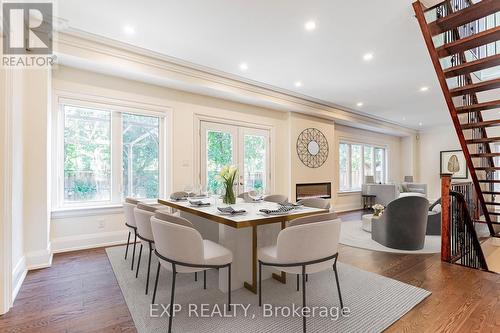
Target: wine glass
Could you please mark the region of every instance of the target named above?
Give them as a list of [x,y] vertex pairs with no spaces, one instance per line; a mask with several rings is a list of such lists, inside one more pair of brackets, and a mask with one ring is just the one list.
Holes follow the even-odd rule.
[[188,194],[188,197],[191,197],[193,192],[193,186],[191,185],[187,185],[184,187],[184,191]]

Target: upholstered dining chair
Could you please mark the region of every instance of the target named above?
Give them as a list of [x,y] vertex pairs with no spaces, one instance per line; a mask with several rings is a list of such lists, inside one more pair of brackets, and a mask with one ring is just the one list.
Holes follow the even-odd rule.
[[137,228],[135,220],[134,210],[139,202],[138,200],[130,197],[126,197],[123,204],[125,223],[126,227],[130,229],[129,230],[126,249],[125,254],[125,261],[127,258],[129,247],[131,234],[133,231],[134,235],[133,252],[132,257],[131,270],[133,270],[134,265],[136,245],[137,239]]
[[[297,219],[293,220],[289,227],[284,229],[279,233],[276,245],[261,248],[258,253],[259,271],[259,306],[262,306],[262,266],[270,266],[276,268],[284,272],[293,274],[302,275],[302,289],[303,307],[306,307],[306,274],[316,273],[333,268],[341,309],[343,309],[343,304],[337,270],[338,246],[340,234],[341,221],[336,217],[335,213],[327,213]],[[306,332],[306,317],[303,315],[303,331]],[[297,279],[297,290],[298,288],[298,277]]]
[[288,199],[288,197],[284,195],[278,194],[274,194],[270,195],[264,196],[263,200],[269,202],[276,202],[274,203],[286,202]]
[[176,277],[178,273],[189,273],[202,271],[206,272],[207,269],[215,269],[228,268],[228,293],[227,310],[231,312],[231,266],[233,258],[232,252],[219,244],[208,240],[203,240],[201,234],[195,229],[190,226],[188,221],[181,217],[170,215],[172,216],[163,216],[167,221],[152,217],[151,219],[153,235],[155,242],[155,253],[159,260],[156,276],[152,302],[154,305],[156,294],[160,270],[161,266],[173,273],[172,281],[168,332],[171,332],[172,325]]
[[155,215],[156,209],[155,207],[147,204],[139,203],[134,210],[135,219],[137,227],[137,236],[141,242],[138,259],[136,271],[136,278],[138,277],[139,269],[141,261],[143,245],[148,246],[149,250],[148,264],[147,273],[146,288],[145,293],[147,296],[148,291],[150,276],[150,270],[153,247],[154,242],[151,225],[151,217]]
[[307,207],[319,208],[320,209],[330,210],[331,207],[330,200],[321,198],[308,198],[300,200],[296,203],[301,204]]

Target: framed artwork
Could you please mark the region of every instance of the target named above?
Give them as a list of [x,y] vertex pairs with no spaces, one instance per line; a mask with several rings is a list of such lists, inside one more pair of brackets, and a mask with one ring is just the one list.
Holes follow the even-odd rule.
[[452,150],[448,151],[440,151],[440,174],[447,173],[452,173],[452,179],[468,179],[468,170],[465,158],[463,152],[460,150]]

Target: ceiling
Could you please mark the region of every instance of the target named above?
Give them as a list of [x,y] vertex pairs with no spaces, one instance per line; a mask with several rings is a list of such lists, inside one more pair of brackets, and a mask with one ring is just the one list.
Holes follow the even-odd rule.
[[[120,0],[64,0],[57,3],[56,16],[67,20],[70,27],[124,42],[204,66],[307,96],[416,129],[449,123],[448,112],[414,15],[410,0],[302,0],[211,0],[156,0],[142,1]],[[317,26],[312,32],[305,29],[306,22],[313,20]],[[363,55],[373,52],[373,59],[365,62]],[[239,68],[243,61],[249,67],[245,72]],[[429,87],[426,92],[419,91],[422,86]],[[303,86],[295,87],[298,80]]]

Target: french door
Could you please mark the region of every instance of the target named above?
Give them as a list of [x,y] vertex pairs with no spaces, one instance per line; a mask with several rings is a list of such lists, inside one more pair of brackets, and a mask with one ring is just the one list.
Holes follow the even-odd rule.
[[218,176],[221,169],[225,166],[234,166],[238,168],[238,180],[235,184],[235,192],[238,194],[246,191],[255,190],[262,193],[267,193],[270,188],[270,135],[269,130],[204,121],[201,121],[201,168],[200,179],[201,185],[206,187],[210,192],[215,193],[220,190],[220,182]]

